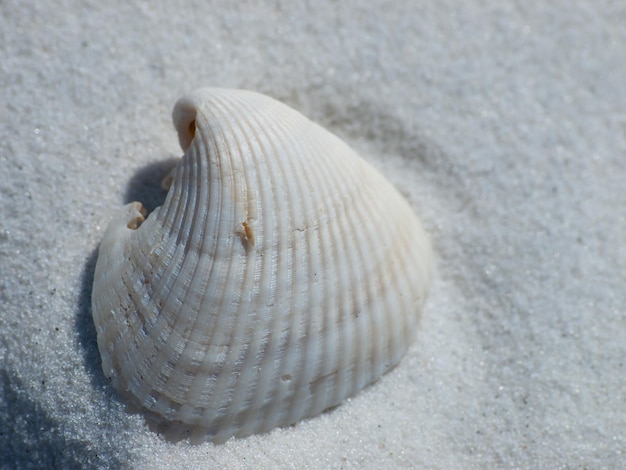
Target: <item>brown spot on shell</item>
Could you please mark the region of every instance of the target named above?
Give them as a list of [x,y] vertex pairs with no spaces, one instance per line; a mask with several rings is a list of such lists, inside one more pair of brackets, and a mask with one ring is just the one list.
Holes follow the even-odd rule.
[[246,244],[250,246],[254,246],[255,241],[254,234],[250,225],[246,220],[242,224],[242,230],[239,232],[243,240]]

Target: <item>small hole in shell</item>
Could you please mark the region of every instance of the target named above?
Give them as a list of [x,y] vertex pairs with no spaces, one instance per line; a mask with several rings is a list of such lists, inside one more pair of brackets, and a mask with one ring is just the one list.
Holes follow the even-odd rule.
[[281,377],[282,381],[286,382],[290,381],[292,377],[290,376],[292,375],[286,374]]
[[193,139],[195,135],[196,127],[195,119],[194,121],[193,119],[190,123],[188,128],[191,139]]

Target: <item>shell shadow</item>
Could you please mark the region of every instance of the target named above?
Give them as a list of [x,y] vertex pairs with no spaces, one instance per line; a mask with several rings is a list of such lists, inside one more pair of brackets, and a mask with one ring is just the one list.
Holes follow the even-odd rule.
[[82,353],[86,370],[92,382],[93,386],[100,388],[108,383],[100,368],[100,358],[96,340],[96,331],[92,318],[91,297],[94,274],[98,251],[97,247],[91,252],[86,261],[81,276],[81,283],[78,304],[78,313],[75,320],[75,326],[78,337],[77,340],[78,349]]
[[138,170],[131,178],[128,184],[124,197],[125,204],[137,201],[142,203],[148,214],[164,203],[167,194],[167,190],[162,188],[161,183],[164,179],[176,165],[181,158],[171,156],[170,157],[148,165]]
[[62,424],[43,407],[38,399],[29,393],[29,386],[23,382],[15,371],[2,367],[0,371],[0,420],[2,424],[0,432],[0,468],[83,468],[87,466],[91,468],[123,468],[126,463],[130,461],[130,456],[108,439],[102,439],[91,446],[78,437],[73,437],[64,432]]

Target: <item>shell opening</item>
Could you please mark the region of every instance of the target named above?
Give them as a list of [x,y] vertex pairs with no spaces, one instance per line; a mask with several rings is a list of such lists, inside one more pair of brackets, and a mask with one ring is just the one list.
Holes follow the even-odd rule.
[[197,107],[192,98],[183,98],[175,104],[173,115],[173,121],[178,133],[179,140],[182,150],[186,152],[190,146],[195,136],[196,130]]

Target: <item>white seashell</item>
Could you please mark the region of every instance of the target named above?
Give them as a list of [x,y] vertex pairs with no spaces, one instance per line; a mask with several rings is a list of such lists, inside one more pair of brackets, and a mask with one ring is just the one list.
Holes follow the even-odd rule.
[[171,437],[222,442],[233,436],[247,436],[317,415],[373,382],[399,361],[412,341],[429,285],[433,264],[430,244],[414,212],[389,182],[339,139],[286,105],[255,92],[220,89],[201,89],[176,103],[173,116],[185,154],[174,170],[165,203],[144,220],[141,203],[127,204],[108,226],[100,246],[93,289],[93,313],[103,370],[117,391],[133,405],[147,410],[147,416]]

